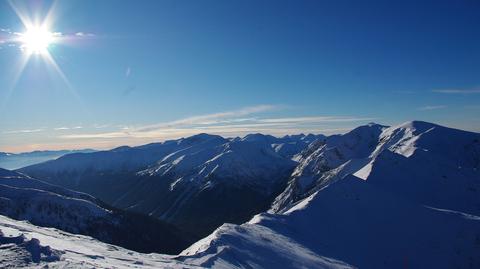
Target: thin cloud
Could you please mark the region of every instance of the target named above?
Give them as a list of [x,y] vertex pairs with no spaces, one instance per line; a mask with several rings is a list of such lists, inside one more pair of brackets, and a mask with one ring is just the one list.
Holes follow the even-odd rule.
[[220,123],[228,119],[242,117],[253,114],[270,111],[277,109],[279,109],[279,106],[271,105],[260,105],[256,106],[247,107],[237,110],[210,114],[190,117],[170,122],[151,125],[139,128],[137,132],[147,132],[164,127],[184,125],[206,125]]
[[82,126],[67,127],[63,126],[65,127],[60,127],[54,128],[55,131],[59,131],[74,130],[81,129],[84,127]]
[[376,118],[362,117],[358,117],[326,116],[316,116],[312,117],[296,117],[282,118],[262,119],[258,120],[261,122],[280,123],[319,123],[326,122],[324,123],[339,122],[349,122],[370,121],[378,119]]
[[23,130],[15,130],[2,132],[5,134],[13,134],[32,133],[41,132],[45,130],[43,129],[27,129]]
[[[264,112],[279,109],[278,106],[268,105],[259,105],[261,106],[247,107],[237,110],[190,117],[179,120],[134,128],[122,128],[122,126],[118,126],[116,131],[100,133],[83,134],[72,134],[59,136],[64,139],[133,139],[145,141],[147,140],[170,139],[196,134],[202,132],[229,136],[236,136],[256,132],[266,133],[276,135],[282,135],[296,133],[316,132],[321,133],[331,133],[337,131],[344,131],[351,130],[356,124],[351,125],[348,123],[354,123],[371,121],[377,118],[365,117],[327,116],[295,117],[283,118],[262,118],[254,117],[254,115]],[[344,125],[332,128],[331,124]]]
[[432,92],[446,94],[479,94],[480,92],[480,88],[476,88],[472,89],[438,89],[432,90]]
[[75,36],[80,37],[93,37],[96,35],[92,33],[80,32],[78,32],[74,34]]
[[435,110],[447,108],[447,106],[445,105],[426,105],[428,106],[419,107],[418,110],[425,111]]

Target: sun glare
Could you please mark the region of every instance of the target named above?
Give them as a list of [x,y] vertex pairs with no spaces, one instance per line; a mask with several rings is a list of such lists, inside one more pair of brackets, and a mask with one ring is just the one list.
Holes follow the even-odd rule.
[[42,54],[48,53],[48,48],[54,41],[54,34],[46,29],[42,27],[32,27],[25,32],[26,33],[21,34],[22,47],[26,49],[29,53]]

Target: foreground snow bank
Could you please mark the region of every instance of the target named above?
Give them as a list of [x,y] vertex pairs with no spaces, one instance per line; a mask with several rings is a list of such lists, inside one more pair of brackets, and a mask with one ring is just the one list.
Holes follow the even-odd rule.
[[60,230],[35,226],[27,222],[13,220],[0,215],[0,268],[10,267],[14,268],[25,267],[40,267],[48,264],[48,268],[130,268],[134,267],[139,268],[199,268],[174,260],[173,256],[156,254],[143,254],[112,245],[104,243],[90,237],[79,235],[70,234]]

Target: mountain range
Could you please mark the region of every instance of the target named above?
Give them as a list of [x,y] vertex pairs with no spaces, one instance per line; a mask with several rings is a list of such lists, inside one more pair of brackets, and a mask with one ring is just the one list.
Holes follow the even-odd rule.
[[122,147],[107,151],[88,153],[69,154],[58,159],[20,169],[21,172],[57,185],[90,194],[115,207],[148,215],[170,223],[197,236],[197,239],[207,235],[220,225],[226,222],[239,224],[246,221],[256,214],[268,209],[272,201],[285,187],[288,179],[296,164],[291,158],[315,140],[324,137],[311,135],[288,136],[281,138],[259,134],[248,135],[243,138],[227,139],[216,135],[200,134],[195,136],[137,147]]
[[[0,217],[0,251],[13,258],[2,261],[5,266],[26,261],[13,255],[35,256],[25,245],[33,244],[40,259],[31,259],[31,263],[47,263],[53,266],[88,267],[161,267],[184,268],[208,267],[223,268],[480,268],[480,134],[449,128],[426,122],[414,121],[390,127],[372,123],[362,126],[342,135],[305,135],[278,137],[259,134],[248,135],[242,138],[227,138],[205,134],[136,147],[122,147],[107,151],[68,154],[57,159],[22,168],[15,172],[2,170],[0,185],[1,214],[17,220],[29,220],[32,224]],[[39,204],[72,208],[75,216],[88,228],[90,218],[108,222],[122,216],[141,216],[149,221],[158,221],[164,236],[176,242],[185,237],[187,242],[178,246],[166,245],[171,255],[155,254],[147,255],[55,230],[47,230],[41,226],[58,228],[75,234],[81,225],[69,225],[70,216],[62,214],[44,221],[53,206],[41,206],[44,210],[29,209]],[[118,233],[122,234],[124,226],[136,232],[130,238],[142,238],[151,230],[119,224]],[[82,232],[108,243],[113,241],[95,234]],[[64,242],[72,239],[79,247]],[[144,249],[139,251],[168,252],[151,249]],[[87,249],[95,249],[96,257]],[[124,242],[123,247],[134,249]]]

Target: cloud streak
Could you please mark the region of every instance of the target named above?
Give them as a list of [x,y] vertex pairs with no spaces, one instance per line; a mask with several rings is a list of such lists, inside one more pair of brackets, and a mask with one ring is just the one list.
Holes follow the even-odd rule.
[[15,130],[2,132],[5,134],[22,134],[35,133],[44,131],[46,129],[27,129],[23,130]]
[[74,34],[75,36],[80,37],[95,37],[96,35],[92,33],[80,32],[78,32]]
[[432,92],[446,94],[480,94],[480,88],[475,88],[473,89],[440,89],[432,90]]
[[158,129],[167,127],[187,125],[207,125],[232,122],[230,121],[234,120],[238,120],[239,117],[243,117],[254,114],[259,113],[271,111],[281,108],[279,106],[269,105],[259,105],[257,106],[246,107],[238,110],[228,111],[223,112],[204,115],[188,117],[183,119],[178,120],[165,123],[161,123],[142,127],[137,130],[139,132],[147,132]]
[[437,110],[447,108],[447,106],[445,105],[426,105],[428,106],[419,107],[418,110],[425,111]]
[[316,123],[322,122],[320,123],[343,122],[350,122],[369,121],[374,120],[377,118],[361,117],[355,117],[333,116],[315,116],[313,117],[298,117],[280,118],[260,119],[259,122],[270,123]]
[[[151,125],[125,129],[118,129],[112,132],[92,133],[86,133],[63,135],[59,138],[66,139],[135,139],[144,141],[149,140],[170,139],[187,136],[203,132],[228,136],[239,136],[255,132],[266,133],[276,135],[281,135],[306,132],[324,133],[328,134],[331,133],[347,131],[351,129],[360,122],[365,122],[375,120],[375,118],[365,117],[329,116],[292,117],[284,118],[259,117],[261,113],[268,112],[282,107],[271,105],[258,105],[260,106],[247,107],[236,110],[190,117],[169,122],[160,123]],[[335,128],[331,125],[340,125]]]
[[53,130],[57,131],[61,131],[74,130],[81,129],[84,127],[80,126],[76,126],[72,127],[61,127],[53,128]]

